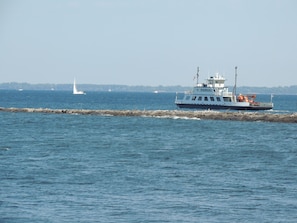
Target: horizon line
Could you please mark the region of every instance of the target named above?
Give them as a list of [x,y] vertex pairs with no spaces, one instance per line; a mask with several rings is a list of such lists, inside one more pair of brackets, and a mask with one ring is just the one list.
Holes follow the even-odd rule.
[[[89,83],[91,84],[86,83],[77,84],[80,86],[86,85],[101,86],[109,86],[107,85],[119,86],[138,87],[192,87],[196,85],[189,86],[177,85],[138,85],[120,84],[95,84]],[[73,83],[37,83],[21,82],[17,82],[14,81],[10,82],[4,82],[0,83],[0,85],[9,84],[19,84],[36,85],[73,85]],[[271,87],[263,86],[246,86],[248,85],[237,86],[237,88],[239,87],[243,87],[262,88],[276,88],[293,87],[297,87],[297,84],[293,85],[279,86],[269,86]],[[225,87],[233,87],[233,85],[228,85]]]

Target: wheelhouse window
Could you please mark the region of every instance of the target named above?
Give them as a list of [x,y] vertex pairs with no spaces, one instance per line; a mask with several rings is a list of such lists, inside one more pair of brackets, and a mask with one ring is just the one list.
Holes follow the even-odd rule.
[[197,99],[195,98],[198,96],[193,96],[192,99],[193,101]]
[[225,97],[222,99],[226,102],[231,102],[231,98],[229,97]]
[[221,101],[221,98],[220,97],[216,97],[217,101]]
[[202,99],[202,97],[200,95],[198,98],[198,101],[201,101]]
[[204,101],[208,101],[208,97],[204,97]]
[[214,101],[214,97],[210,97],[210,100],[213,101]]
[[189,100],[190,98],[190,96],[186,96],[186,100]]

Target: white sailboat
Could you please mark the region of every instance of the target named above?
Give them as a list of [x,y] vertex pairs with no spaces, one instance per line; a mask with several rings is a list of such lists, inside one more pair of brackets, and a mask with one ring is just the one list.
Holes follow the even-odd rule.
[[74,78],[73,89],[73,94],[87,94],[83,91],[81,91],[77,90],[76,84],[76,80]]

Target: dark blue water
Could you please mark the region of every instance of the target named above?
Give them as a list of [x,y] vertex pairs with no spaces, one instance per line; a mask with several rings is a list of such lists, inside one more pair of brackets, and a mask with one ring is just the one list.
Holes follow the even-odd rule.
[[[297,134],[297,124],[254,122],[194,120],[166,118],[124,117],[28,113],[12,113],[0,112],[0,222],[233,222],[296,222],[297,218]],[[23,91],[0,91],[0,107],[28,107],[106,109],[176,109],[174,102],[175,94],[169,93],[156,94],[144,93],[89,92],[85,95],[73,95],[69,92]],[[269,112],[288,113],[297,111],[297,96],[274,95],[275,110]],[[259,95],[265,99],[270,100],[270,96]]]

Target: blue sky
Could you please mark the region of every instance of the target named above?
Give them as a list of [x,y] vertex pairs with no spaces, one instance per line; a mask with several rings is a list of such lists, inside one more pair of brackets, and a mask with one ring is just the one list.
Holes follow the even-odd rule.
[[234,85],[234,66],[238,66],[238,86],[264,86],[271,87],[297,85],[297,1],[291,0],[103,0],[0,0],[0,82],[56,83],[72,83],[75,76],[78,84],[115,84],[155,86],[162,85],[168,86],[173,85],[192,86],[196,67],[200,66],[200,81],[217,72],[227,77],[227,85]]

